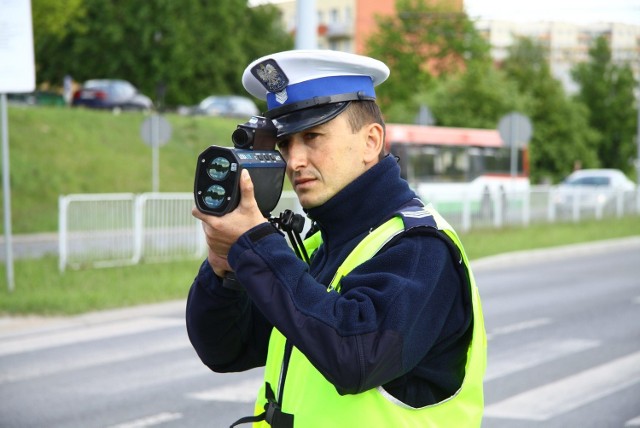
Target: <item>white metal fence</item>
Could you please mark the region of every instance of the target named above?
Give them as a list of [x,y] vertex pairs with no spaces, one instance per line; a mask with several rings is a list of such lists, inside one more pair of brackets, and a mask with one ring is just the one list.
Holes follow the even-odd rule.
[[[142,261],[159,261],[204,256],[206,248],[200,222],[190,215],[194,203],[192,193],[153,193],[137,194],[123,193],[121,194],[79,194],[60,196],[59,201],[59,269],[63,272],[66,268],[101,267],[136,264]],[[294,192],[284,192],[275,212],[291,209],[300,212]]]
[[[83,194],[60,196],[59,201],[59,267],[62,272],[68,267],[77,268],[88,266],[96,267],[135,264],[141,261],[159,261],[193,257],[202,257],[206,254],[204,238],[199,222],[191,216],[193,197],[191,193],[146,193],[142,194]],[[458,231],[467,231],[473,228],[513,226],[526,226],[533,223],[554,222],[576,222],[587,219],[600,219],[620,217],[626,215],[640,215],[640,192],[576,192],[559,194],[552,186],[532,187],[529,192],[498,195],[478,203],[464,198],[455,203],[441,203],[427,194],[422,195],[425,201],[431,202]],[[293,192],[284,192],[273,214],[278,214],[287,208],[301,214],[301,209]]]

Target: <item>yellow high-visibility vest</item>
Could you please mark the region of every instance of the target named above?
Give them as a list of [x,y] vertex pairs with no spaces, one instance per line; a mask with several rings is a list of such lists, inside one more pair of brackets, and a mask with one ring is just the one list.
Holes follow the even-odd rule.
[[[438,403],[419,408],[413,408],[394,398],[381,387],[371,389],[358,394],[340,395],[335,388],[308,360],[301,352],[294,347],[289,362],[284,389],[283,403],[279,403],[283,412],[293,416],[293,426],[304,428],[364,427],[369,428],[424,427],[480,427],[484,407],[483,390],[483,378],[486,366],[486,337],[479,293],[464,250],[453,228],[430,206],[424,208],[426,214],[433,217],[438,229],[444,232],[459,249],[468,276],[473,312],[473,335],[468,350],[464,380],[459,390],[452,396]],[[329,288],[340,292],[340,280],[356,267],[371,258],[392,238],[405,230],[404,220],[398,215],[374,230],[358,244],[339,268]],[[265,384],[260,390],[255,409],[256,416],[263,413],[267,402],[265,387],[267,383],[275,389],[278,385],[282,366],[286,339],[275,327],[271,334],[265,373]],[[322,243],[318,233],[304,242],[309,254]],[[254,427],[270,427],[266,421],[254,423]]]

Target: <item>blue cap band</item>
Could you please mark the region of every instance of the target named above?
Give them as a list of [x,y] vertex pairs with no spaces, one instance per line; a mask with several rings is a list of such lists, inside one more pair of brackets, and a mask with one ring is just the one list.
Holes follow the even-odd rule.
[[269,110],[286,105],[318,97],[336,95],[346,93],[362,92],[369,97],[375,98],[374,86],[371,77],[359,75],[350,75],[346,76],[332,76],[320,78],[289,85],[285,89],[287,97],[284,103],[277,102],[275,93],[267,93],[267,105]]

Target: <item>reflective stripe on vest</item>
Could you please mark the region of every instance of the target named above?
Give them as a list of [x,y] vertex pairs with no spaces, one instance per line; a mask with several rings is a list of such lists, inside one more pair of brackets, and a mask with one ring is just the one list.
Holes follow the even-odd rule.
[[[463,383],[458,391],[451,397],[441,402],[421,408],[411,408],[393,397],[380,387],[357,394],[340,395],[332,384],[325,379],[299,350],[294,347],[289,363],[283,396],[282,411],[294,415],[294,426],[303,428],[350,427],[480,427],[484,405],[482,381],[486,366],[486,338],[479,294],[464,250],[454,230],[432,207],[425,207],[423,212],[427,214],[436,227],[448,236],[460,251],[469,280],[473,313],[473,336],[468,350]],[[340,290],[339,281],[354,268],[373,257],[390,240],[405,230],[405,223],[401,216],[396,216],[373,231],[361,241],[338,269],[329,289]],[[279,380],[286,338],[274,328],[271,335],[264,380],[275,387]],[[264,411],[265,397],[264,385],[259,393],[255,411],[256,416]],[[259,422],[254,427],[269,427],[265,422]],[[321,244],[314,234],[314,243],[316,247]],[[316,248],[309,247],[309,255]]]

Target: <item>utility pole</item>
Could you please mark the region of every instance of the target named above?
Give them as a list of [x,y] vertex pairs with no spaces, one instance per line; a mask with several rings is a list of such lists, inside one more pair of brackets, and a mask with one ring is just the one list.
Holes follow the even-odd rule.
[[296,11],[296,30],[295,49],[317,49],[317,21],[316,0],[297,0]]

